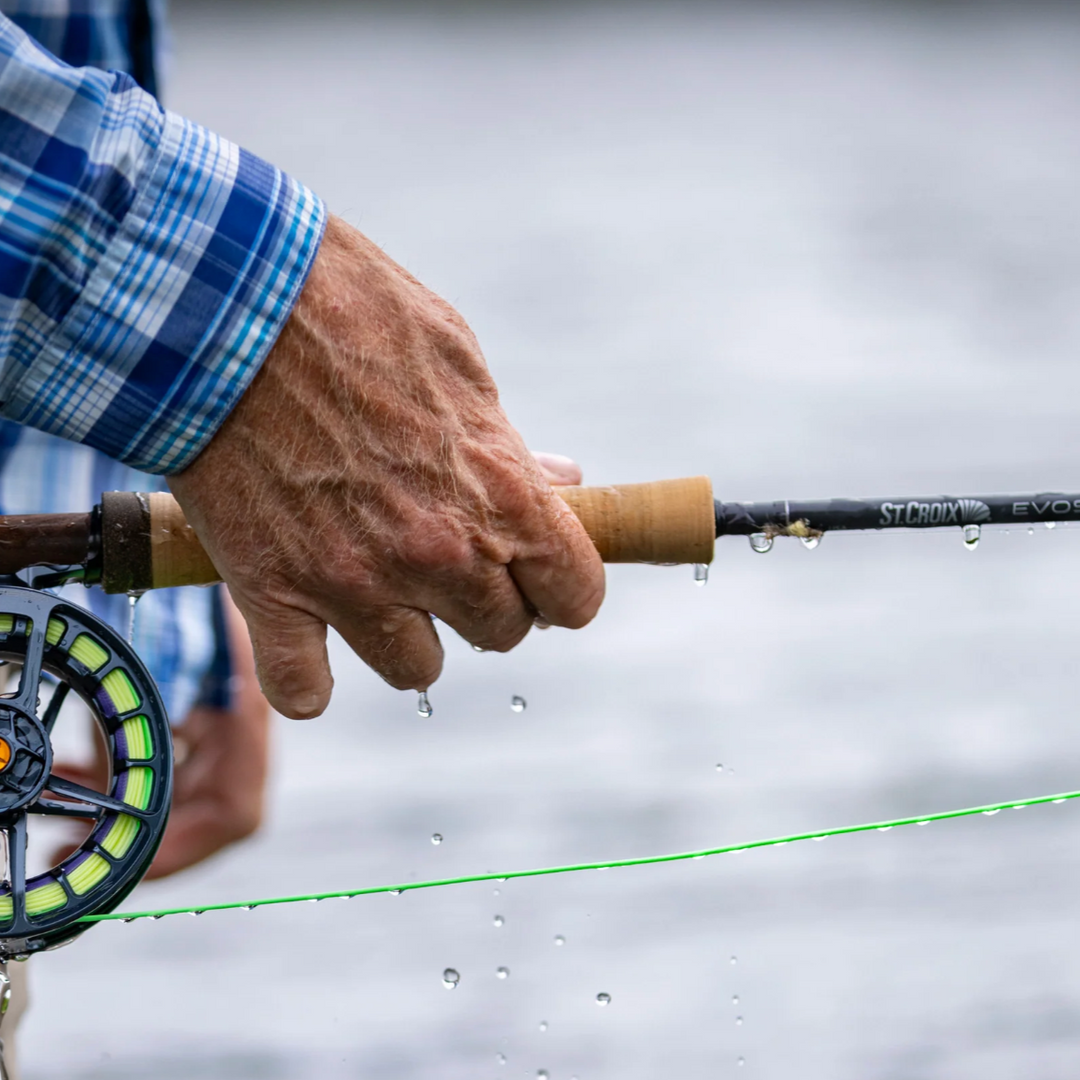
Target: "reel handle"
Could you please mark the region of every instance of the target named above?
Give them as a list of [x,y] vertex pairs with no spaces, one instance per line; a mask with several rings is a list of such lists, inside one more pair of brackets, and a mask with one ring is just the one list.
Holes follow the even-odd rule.
[[[604,562],[685,563],[711,563],[713,556],[715,536],[715,510],[709,477],[696,477],[608,487],[555,487],[582,523]],[[107,592],[140,592],[151,588],[211,584],[221,579],[175,499],[167,493],[108,492],[102,496],[101,513],[102,588]]]

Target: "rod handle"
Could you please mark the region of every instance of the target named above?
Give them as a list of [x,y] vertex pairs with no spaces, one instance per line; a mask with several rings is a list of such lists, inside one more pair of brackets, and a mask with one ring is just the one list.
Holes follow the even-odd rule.
[[[605,562],[684,563],[711,563],[715,538],[715,515],[711,484],[707,477],[688,478],[608,487],[555,487],[582,523]],[[101,521],[102,551],[102,588],[109,593],[134,592],[174,586],[212,584],[221,578],[175,499],[168,493],[107,492],[103,495]]]

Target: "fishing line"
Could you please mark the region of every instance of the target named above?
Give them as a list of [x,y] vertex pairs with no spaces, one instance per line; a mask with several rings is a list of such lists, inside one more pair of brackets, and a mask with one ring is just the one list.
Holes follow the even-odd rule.
[[200,915],[207,911],[255,908],[265,906],[345,898],[382,893],[400,894],[405,892],[456,885],[636,866],[651,865],[697,859],[719,855],[862,832],[885,831],[898,827],[979,815],[992,816],[1003,810],[1046,804],[1059,804],[1080,798],[1080,790],[929,814],[819,830],[680,853],[494,873],[488,873],[337,891],[267,898],[255,900],[131,912],[111,912],[84,916],[78,921],[86,923],[117,920],[129,922],[144,918],[158,919],[172,915]]

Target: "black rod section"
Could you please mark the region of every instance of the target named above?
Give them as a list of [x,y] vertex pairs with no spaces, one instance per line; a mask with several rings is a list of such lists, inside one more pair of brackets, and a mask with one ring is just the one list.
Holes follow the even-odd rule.
[[772,502],[730,503],[716,502],[716,535],[749,535],[753,533],[811,535],[838,530],[878,530],[892,528],[919,528],[962,527],[966,525],[1023,525],[1041,522],[1080,521],[1080,494],[1051,493],[960,497],[942,495],[912,498],[835,499],[810,501],[785,500]]

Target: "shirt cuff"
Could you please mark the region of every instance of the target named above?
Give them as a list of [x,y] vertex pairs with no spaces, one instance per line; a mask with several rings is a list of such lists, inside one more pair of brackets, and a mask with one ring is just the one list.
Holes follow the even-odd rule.
[[158,151],[132,205],[74,305],[15,388],[4,411],[11,419],[95,448],[135,468],[152,473],[175,473],[189,465],[219,428],[253,378],[289,316],[308,275],[325,227],[326,208],[310,190],[254,155],[178,115],[166,112]]

